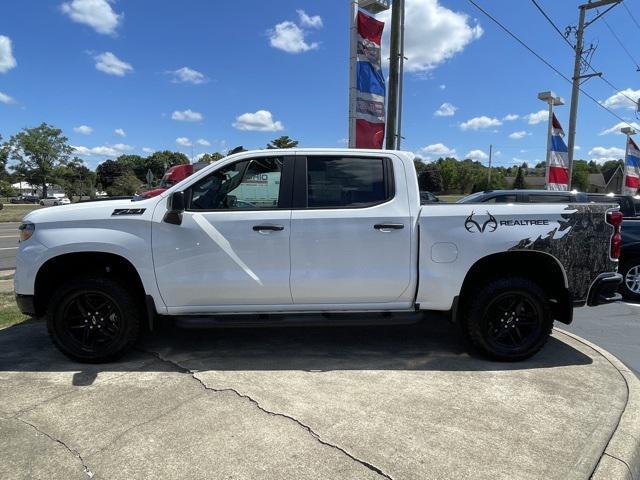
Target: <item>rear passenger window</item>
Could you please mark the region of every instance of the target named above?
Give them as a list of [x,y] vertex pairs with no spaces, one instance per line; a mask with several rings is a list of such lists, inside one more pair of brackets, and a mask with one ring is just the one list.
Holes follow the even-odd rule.
[[500,195],[489,198],[483,203],[515,203],[516,201],[516,195]]
[[571,196],[567,195],[533,195],[529,194],[529,203],[571,203]]
[[308,187],[307,204],[308,208],[328,208],[365,207],[384,202],[393,197],[393,185],[390,161],[379,158],[347,158],[325,157],[307,157],[307,183]]

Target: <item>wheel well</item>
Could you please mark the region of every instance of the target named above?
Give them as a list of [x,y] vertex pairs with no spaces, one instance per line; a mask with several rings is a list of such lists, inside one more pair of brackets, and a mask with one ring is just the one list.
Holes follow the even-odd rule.
[[542,288],[548,296],[551,302],[551,309],[555,319],[564,323],[570,323],[572,319],[572,312],[573,306],[568,288],[564,270],[554,257],[543,252],[527,251],[517,251],[513,252],[503,252],[487,256],[477,261],[467,273],[458,300],[458,310],[462,311],[476,287],[496,278],[511,276],[523,277],[532,280]]
[[134,294],[134,298],[139,299],[142,308],[146,310],[145,299],[145,290],[137,270],[128,260],[118,255],[100,252],[81,252],[61,255],[48,260],[39,270],[36,277],[34,291],[36,315],[42,316],[45,312],[51,297],[58,286],[71,279],[80,276],[90,275],[109,276],[117,278],[119,282],[128,286]]

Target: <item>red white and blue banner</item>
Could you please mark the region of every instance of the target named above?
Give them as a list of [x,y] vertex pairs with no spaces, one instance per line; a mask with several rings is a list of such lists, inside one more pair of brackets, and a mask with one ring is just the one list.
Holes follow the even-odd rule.
[[549,143],[546,162],[547,166],[546,178],[547,190],[564,191],[568,190],[569,184],[569,174],[568,151],[567,145],[564,141],[564,132],[555,114],[552,114],[551,136]]
[[625,160],[624,175],[624,184],[622,190],[622,194],[627,195],[636,195],[639,187],[640,187],[640,151],[638,147],[631,137],[628,137]]
[[355,144],[356,148],[368,148],[381,149],[383,144],[385,128],[385,82],[381,66],[381,40],[384,27],[384,22],[379,21],[359,10],[357,16],[357,44],[356,71]]

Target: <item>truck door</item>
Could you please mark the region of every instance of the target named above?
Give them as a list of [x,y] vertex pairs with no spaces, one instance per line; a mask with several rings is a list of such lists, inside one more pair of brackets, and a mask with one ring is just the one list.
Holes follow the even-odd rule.
[[398,159],[362,156],[358,157],[310,155],[296,158],[291,236],[291,290],[295,304],[355,304],[409,301],[414,292],[408,292],[412,276],[411,240],[412,230],[405,176],[402,162]]
[[235,306],[292,304],[292,299],[289,286],[290,261],[289,250],[291,203],[291,187],[294,157],[259,157],[237,161],[216,170],[185,189],[186,208],[180,226],[162,221],[166,207],[162,204],[155,210],[152,236],[154,263],[159,290],[171,313],[179,313],[219,311],[228,306],[230,310],[243,310]]

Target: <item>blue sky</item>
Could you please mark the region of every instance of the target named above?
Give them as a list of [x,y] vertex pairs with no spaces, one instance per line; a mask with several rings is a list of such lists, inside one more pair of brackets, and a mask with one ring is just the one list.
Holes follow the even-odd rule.
[[[235,147],[260,148],[280,134],[300,140],[302,146],[342,146],[347,135],[348,53],[349,0],[300,0],[216,2],[201,0],[139,2],[128,0],[24,0],[3,3],[0,25],[0,133],[5,139],[22,128],[46,122],[62,128],[83,159],[92,167],[122,152],[144,154],[151,149],[172,149],[195,154]],[[552,90],[569,101],[570,85],[527,52],[465,0],[407,0],[407,70],[404,94],[403,147],[429,159],[450,153],[458,157],[471,156],[485,162],[489,144],[493,144],[496,164],[507,165],[525,160],[533,163],[545,158],[546,120],[534,115],[546,106],[535,97],[539,91]],[[529,1],[477,0],[481,4],[566,75],[571,75],[573,53]],[[620,121],[581,95],[577,134],[578,158],[603,160],[621,156],[625,137],[607,131]],[[591,62],[618,88],[634,99],[640,96],[639,73],[601,19],[587,29],[586,41],[599,45]],[[628,100],[597,78],[583,85],[590,94],[627,120],[638,122]],[[617,7],[604,18],[632,51],[640,32],[622,5]],[[578,2],[538,0],[561,29],[577,22]],[[640,0],[624,0],[636,19],[640,19]],[[568,104],[555,110],[566,131],[569,111]]]

